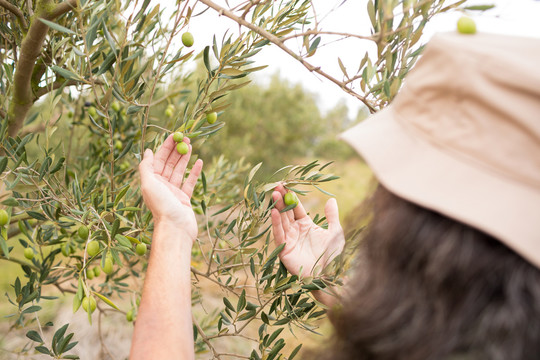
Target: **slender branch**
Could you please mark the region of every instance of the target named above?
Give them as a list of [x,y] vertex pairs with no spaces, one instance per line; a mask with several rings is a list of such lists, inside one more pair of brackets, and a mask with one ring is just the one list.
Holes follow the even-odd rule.
[[60,88],[63,86],[72,86],[80,84],[80,82],[79,81],[71,80],[67,80],[65,81],[56,81],[50,86],[46,86],[38,88],[34,93],[35,99],[36,100],[40,98],[40,97]]
[[39,271],[39,268],[38,268],[34,265],[31,263],[18,259],[11,257],[8,258],[2,255],[1,257],[0,255],[0,260],[4,260],[8,261],[22,265],[28,266],[34,270],[35,271]]
[[23,12],[17,7],[6,0],[0,0],[0,6],[4,8],[14,14],[17,18],[24,30],[28,28]]
[[365,36],[348,33],[339,32],[325,31],[310,30],[305,32],[294,34],[280,39],[283,42],[294,38],[312,35],[329,35],[342,36],[346,38],[356,38],[361,40],[365,40],[376,41],[378,37],[372,36]]
[[376,111],[373,104],[367,99],[346,86],[346,83],[340,81],[323,71],[322,71],[320,67],[316,67],[308,62],[300,56],[287,47],[280,38],[269,32],[243,19],[232,12],[216,4],[210,0],[198,0],[202,3],[213,9],[219,13],[227,17],[241,25],[253,31],[271,42],[302,64],[307,69],[324,77],[340,87],[342,90],[358,99],[367,106],[371,113]]

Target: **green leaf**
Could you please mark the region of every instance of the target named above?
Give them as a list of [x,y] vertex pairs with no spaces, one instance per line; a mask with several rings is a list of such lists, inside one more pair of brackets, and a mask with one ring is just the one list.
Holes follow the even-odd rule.
[[236,311],[234,307],[230,301],[225,297],[223,297],[223,301],[226,307],[230,309],[232,311]]
[[107,304],[117,310],[120,310],[112,301],[103,295],[96,292],[94,292],[94,296],[95,295],[102,300]]
[[246,294],[245,290],[243,290],[240,296],[237,304],[236,311],[239,312],[244,309],[247,303],[246,300]]
[[26,337],[27,337],[32,340],[36,342],[42,343],[44,342],[41,337],[36,331],[32,330],[26,333]]
[[288,360],[292,360],[298,353],[302,347],[302,344],[299,345],[293,350],[288,358]]
[[72,80],[79,80],[79,76],[74,73],[66,69],[65,69],[55,65],[51,66],[51,69],[61,76],[67,79]]
[[0,163],[0,174],[3,173],[7,166],[8,162],[8,158],[5,156],[1,156]]
[[209,59],[209,52],[210,48],[211,47],[207,46],[204,48],[203,57],[204,63],[206,68],[209,73],[212,72]]
[[117,195],[114,202],[114,206],[116,209],[116,207],[120,201],[125,195],[129,189],[130,187],[130,185],[129,184],[120,190],[120,191]]
[[36,305],[32,305],[34,306],[31,306],[22,311],[21,314],[33,313],[38,311],[41,310],[41,307]]
[[63,26],[48,20],[42,19],[44,18],[39,18],[40,21],[51,28],[58,31],[73,35],[76,35],[76,33],[69,29]]
[[43,354],[49,355],[53,356],[52,355],[49,350],[49,349],[44,346],[39,346],[35,347],[35,350]]

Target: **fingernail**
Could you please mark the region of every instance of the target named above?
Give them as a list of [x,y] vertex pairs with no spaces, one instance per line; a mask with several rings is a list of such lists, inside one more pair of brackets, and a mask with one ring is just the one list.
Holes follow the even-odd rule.
[[152,152],[150,149],[146,149],[144,153],[144,157],[150,156]]

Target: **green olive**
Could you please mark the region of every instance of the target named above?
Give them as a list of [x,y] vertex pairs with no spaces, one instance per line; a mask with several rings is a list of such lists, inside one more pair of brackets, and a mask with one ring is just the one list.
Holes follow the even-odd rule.
[[113,273],[114,267],[113,268],[113,263],[112,259],[107,257],[105,260],[104,266],[102,268],[103,272],[109,275]]
[[71,251],[70,246],[70,245],[66,243],[61,245],[61,253],[66,257],[68,257],[69,256]]
[[132,322],[133,321],[133,317],[134,313],[133,309],[129,310],[126,314],[126,319],[128,322]]
[[6,210],[2,209],[0,209],[0,226],[4,226],[8,224],[9,220],[9,216]]
[[169,108],[168,107],[165,111],[165,115],[170,118],[172,118],[174,114],[174,110],[173,110]]
[[24,257],[28,259],[28,260],[32,260],[34,257],[34,252],[32,248],[25,248],[24,251]]
[[87,269],[86,274],[86,275],[89,280],[92,280],[95,276],[94,271],[90,269]]
[[466,34],[475,34],[476,32],[476,25],[473,19],[469,17],[465,16],[463,16],[458,20],[457,25],[457,29],[459,33]]
[[89,242],[87,246],[87,252],[90,257],[93,257],[97,255],[98,254],[100,250],[100,246],[98,241],[94,240],[93,240]]
[[95,117],[97,116],[97,111],[95,107],[92,106],[88,108],[87,111],[90,116]]
[[114,101],[111,105],[112,110],[116,112],[119,112],[121,108],[120,104],[116,101]]
[[99,277],[101,273],[101,271],[99,267],[95,267],[93,270],[95,277]]
[[78,234],[80,238],[84,240],[88,239],[89,233],[89,232],[88,228],[84,225],[83,225],[78,228]]
[[70,118],[73,118],[74,115],[73,111],[68,111],[67,115],[69,119]]
[[217,118],[218,117],[216,112],[206,113],[206,119],[209,124],[214,124],[216,122]]
[[84,297],[82,301],[82,306],[85,312],[93,313],[95,310],[97,306],[96,300],[92,297]]
[[185,32],[184,34],[183,32],[181,39],[183,44],[187,47],[191,47],[194,43],[194,39],[193,35],[189,32]]
[[114,144],[115,149],[120,150],[123,148],[123,145],[121,141],[120,140],[116,140]]
[[297,205],[299,201],[298,198],[294,192],[288,192],[284,197],[284,202],[286,206]]
[[136,245],[136,251],[137,255],[141,256],[145,255],[147,251],[147,247],[146,244],[142,243],[140,243]]
[[183,141],[184,135],[183,133],[178,131],[173,134],[173,140],[177,143],[179,143]]
[[189,151],[189,147],[187,143],[183,142],[179,142],[181,143],[178,143],[176,148],[178,153],[182,155],[186,155]]

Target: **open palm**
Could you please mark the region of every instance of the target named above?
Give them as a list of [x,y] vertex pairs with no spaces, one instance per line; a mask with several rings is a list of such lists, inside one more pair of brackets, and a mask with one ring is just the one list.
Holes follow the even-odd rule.
[[317,226],[307,214],[300,202],[292,211],[280,213],[285,206],[282,198],[287,192],[283,186],[279,185],[272,194],[273,199],[276,203],[275,209],[272,210],[272,227],[276,245],[285,243],[285,247],[280,254],[280,258],[291,274],[298,275],[301,271],[304,276],[314,275],[319,272],[334,258],[342,252],[345,241],[343,231],[339,222],[339,213],[335,199],[329,199],[325,207],[325,214],[329,225],[327,230]]
[[[176,150],[176,144],[170,135],[155,155],[150,150],[146,150],[143,161],[138,165],[141,178],[141,187],[145,203],[152,212],[155,221],[165,220],[173,223],[189,235],[194,240],[197,235],[197,225],[190,201],[196,182],[202,168],[202,160],[197,160],[185,182],[183,182],[185,173],[191,153],[191,145],[187,155],[180,155]],[[184,137],[184,142],[189,143],[189,139]]]

